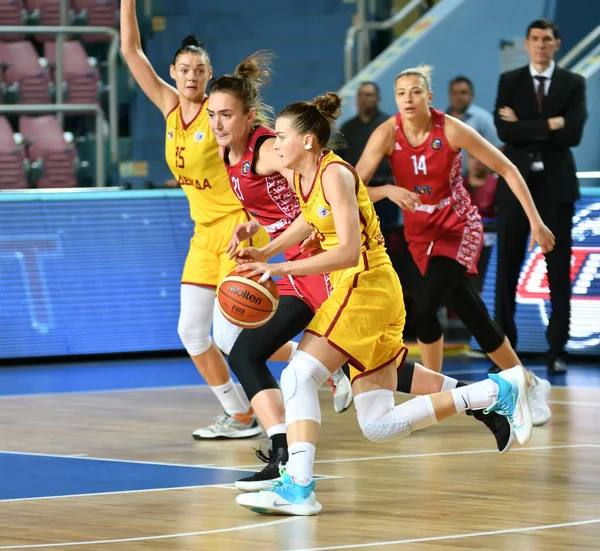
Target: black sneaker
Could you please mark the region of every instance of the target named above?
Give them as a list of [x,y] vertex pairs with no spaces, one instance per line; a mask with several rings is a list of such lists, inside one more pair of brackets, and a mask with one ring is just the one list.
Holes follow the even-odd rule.
[[493,433],[497,443],[498,450],[502,453],[507,452],[511,447],[515,438],[515,434],[507,418],[495,412],[491,412],[485,415],[484,410],[466,410],[467,415],[472,416],[486,425],[491,431]]
[[269,456],[265,455],[260,449],[255,449],[256,454],[259,459],[267,464],[262,471],[256,473],[250,476],[239,480],[235,482],[236,489],[247,492],[254,492],[271,489],[273,485],[281,480],[280,469],[284,468],[287,463],[288,457],[288,453],[287,448],[276,448],[275,451],[269,450]]

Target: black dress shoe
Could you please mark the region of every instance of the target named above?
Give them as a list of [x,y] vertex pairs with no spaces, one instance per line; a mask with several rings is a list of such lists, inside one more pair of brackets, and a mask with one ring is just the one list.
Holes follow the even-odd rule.
[[563,374],[567,372],[567,365],[563,358],[559,356],[551,356],[548,361],[548,374]]

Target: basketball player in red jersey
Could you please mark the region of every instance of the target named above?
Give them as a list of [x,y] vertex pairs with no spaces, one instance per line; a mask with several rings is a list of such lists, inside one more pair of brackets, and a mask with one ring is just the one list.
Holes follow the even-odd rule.
[[[483,228],[480,216],[462,182],[460,149],[464,150],[504,177],[526,213],[531,225],[531,249],[537,241],[543,252],[553,250],[554,236],[543,222],[534,204],[527,186],[517,169],[499,150],[462,122],[430,107],[432,98],[430,67],[423,66],[401,72],[395,82],[395,95],[399,113],[379,126],[372,135],[356,168],[362,179],[367,183],[386,154],[391,165],[396,184],[369,188],[369,194],[374,202],[387,197],[404,209],[404,231],[412,255],[422,275],[422,287],[416,303],[416,329],[423,363],[433,370],[441,371],[443,355],[443,334],[436,312],[443,303],[450,306],[471,332],[486,354],[503,370],[521,364],[508,339],[491,318],[470,277],[477,273],[477,263],[483,243]],[[534,425],[544,424],[552,417],[547,402],[551,384],[530,373],[529,397]]]
[[[253,220],[236,228],[228,250],[232,255],[240,243],[253,237],[262,225],[273,239],[283,232],[300,214],[299,202],[284,173],[291,177],[291,171],[285,171],[274,149],[275,133],[266,126],[270,108],[261,103],[259,89],[270,77],[269,65],[272,57],[268,52],[257,52],[240,63],[232,75],[221,76],[211,84],[208,105],[210,127],[223,151],[223,158],[232,189],[246,210],[253,216]],[[315,312],[328,296],[330,287],[328,274],[315,274],[310,276],[284,277],[277,281],[280,302],[274,317],[261,328],[242,330],[229,354],[229,365],[238,378],[270,440],[269,456],[257,450],[258,457],[268,462],[263,471],[237,482],[236,486],[241,490],[252,491],[267,488],[280,478],[280,465],[288,462],[283,399],[277,383],[265,362],[279,349],[308,326]],[[345,411],[352,403],[351,383],[340,368],[331,376],[330,383],[334,390],[334,407],[337,412]],[[302,252],[300,243],[284,252],[284,256],[288,261],[309,256],[313,251]]]

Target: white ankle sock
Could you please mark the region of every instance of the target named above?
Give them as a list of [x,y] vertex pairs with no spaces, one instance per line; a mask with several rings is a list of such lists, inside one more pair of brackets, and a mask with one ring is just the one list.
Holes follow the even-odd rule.
[[340,367],[339,369],[331,374],[331,379],[332,379],[334,383],[336,383],[340,380],[346,376],[342,368]]
[[445,376],[444,377],[443,383],[441,388],[441,392],[443,392],[456,388],[457,384],[458,384],[458,380],[451,377]]
[[291,360],[295,353],[298,348],[299,344],[299,343],[294,341],[290,341],[290,343],[292,347],[292,351],[290,355],[290,357],[288,361],[292,361]]
[[288,446],[288,461],[286,467],[286,471],[292,478],[292,480],[298,484],[305,486],[309,485],[313,479],[313,467],[316,448],[315,445],[307,442],[297,442]]
[[250,405],[244,393],[237,390],[230,378],[225,384],[217,386],[212,386],[210,387],[226,412],[230,414],[247,413],[250,409]]
[[452,389],[451,391],[456,409],[458,413],[462,412],[468,409],[483,409],[489,407],[497,400],[498,390],[498,385],[490,379],[486,380],[462,387]]
[[286,434],[286,425],[285,423],[281,423],[273,426],[267,429],[266,430],[267,436],[270,438],[275,435],[278,434]]

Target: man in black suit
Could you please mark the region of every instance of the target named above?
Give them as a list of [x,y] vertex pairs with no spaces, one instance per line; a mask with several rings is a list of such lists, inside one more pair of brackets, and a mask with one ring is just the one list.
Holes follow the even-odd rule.
[[[546,255],[552,310],[546,335],[549,346],[548,369],[552,374],[566,371],[564,351],[569,335],[571,283],[570,272],[572,242],[571,235],[575,201],[580,197],[575,165],[571,149],[580,143],[587,114],[585,94],[585,80],[581,76],[556,66],[553,58],[560,46],[558,27],[548,20],[535,20],[527,29],[526,47],[530,58],[530,65],[502,74],[499,82],[495,113],[495,123],[500,139],[506,144],[504,152],[518,168],[527,182],[536,205],[545,223],[555,235],[556,243],[554,250]],[[529,226],[525,214],[504,180],[500,178],[497,187],[498,225],[498,263],[496,287],[496,319],[516,350],[517,330],[514,320],[516,288],[525,253]]]

